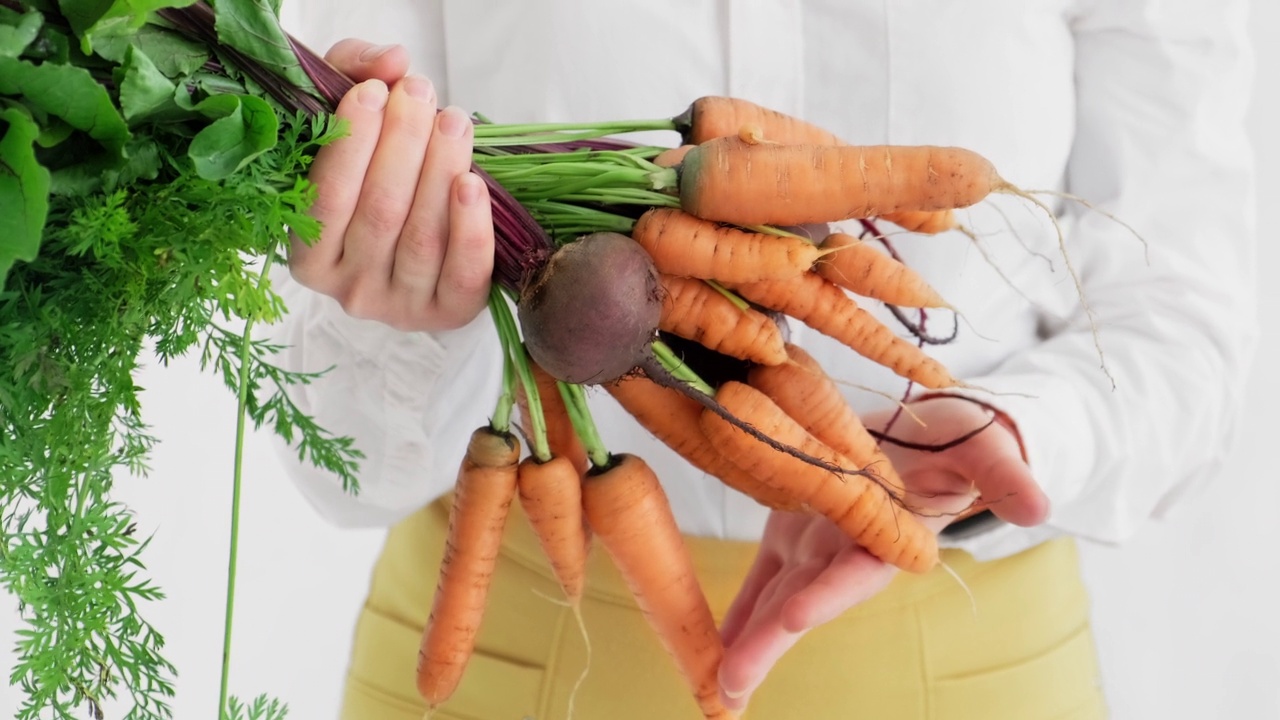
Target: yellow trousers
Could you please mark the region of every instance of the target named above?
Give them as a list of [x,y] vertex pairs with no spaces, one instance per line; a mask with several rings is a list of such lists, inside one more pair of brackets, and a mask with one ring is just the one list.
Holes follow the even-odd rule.
[[[1095,720],[1106,717],[1075,544],[1060,539],[999,562],[978,563],[962,552],[946,551],[943,558],[973,594],[972,600],[957,580],[941,569],[925,575],[900,574],[885,592],[807,634],[771,671],[743,716],[744,720],[826,719],[911,720]],[[590,557],[588,590],[582,609],[591,652],[589,669],[587,647],[522,513],[514,505],[476,651],[453,698],[432,717],[444,720],[561,720],[567,717],[571,691],[585,668],[589,671],[575,697],[573,717],[582,720],[676,720],[701,717],[692,696],[642,616],[605,551],[596,547]],[[393,528],[374,570],[367,602],[358,620],[341,717],[345,720],[420,720],[425,712],[414,682],[419,641],[431,604],[447,528],[447,503],[433,504]],[[717,621],[723,617],[755,555],[755,544],[688,538],[697,571]]]

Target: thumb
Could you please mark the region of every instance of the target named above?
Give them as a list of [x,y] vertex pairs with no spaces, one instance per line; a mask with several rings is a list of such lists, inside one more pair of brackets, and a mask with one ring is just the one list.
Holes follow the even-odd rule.
[[378,79],[389,85],[393,84],[407,73],[410,60],[407,49],[400,45],[378,45],[362,40],[349,38],[340,41],[331,47],[325,56],[325,60],[358,83],[371,79]]

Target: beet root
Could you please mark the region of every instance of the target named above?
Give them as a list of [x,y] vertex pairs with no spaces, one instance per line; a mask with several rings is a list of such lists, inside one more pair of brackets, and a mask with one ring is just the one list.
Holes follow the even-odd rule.
[[649,352],[649,345],[656,335],[661,312],[662,293],[657,271],[645,250],[629,237],[616,233],[603,232],[590,234],[558,249],[524,288],[517,309],[526,347],[533,359],[552,376],[567,383],[600,384],[615,380],[639,366]]

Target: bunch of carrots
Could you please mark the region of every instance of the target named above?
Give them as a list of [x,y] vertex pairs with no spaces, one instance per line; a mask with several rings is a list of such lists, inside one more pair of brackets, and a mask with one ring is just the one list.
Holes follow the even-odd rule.
[[[943,365],[861,307],[864,299],[908,308],[951,308],[922,277],[869,241],[837,231],[815,241],[784,227],[873,217],[923,234],[962,229],[952,213],[998,191],[1023,195],[978,154],[955,148],[850,146],[812,125],[739,99],[707,96],[675,119],[631,124],[503,126],[478,118],[476,166],[549,232],[551,249],[515,268],[505,259],[501,235],[491,308],[506,354],[505,390],[490,424],[476,429],[458,475],[445,560],[419,658],[418,689],[433,710],[448,699],[465,669],[482,617],[511,502],[520,501],[572,608],[581,601],[588,548],[597,541],[610,554],[708,719],[733,716],[719,702],[716,677],[723,646],[661,485],[643,458],[608,452],[591,420],[583,385],[600,385],[646,429],[695,467],[771,508],[823,514],[876,557],[907,571],[924,573],[939,563],[936,537],[912,514],[907,490],[878,444],[818,362],[783,337],[779,315],[807,324],[925,389],[962,386]],[[524,309],[548,254],[602,234],[625,235],[641,247],[651,262],[659,315],[643,352],[622,357],[623,373],[586,370],[548,354],[545,364],[521,338],[543,332],[525,320]],[[710,385],[663,340],[675,336],[745,366],[745,378]],[[684,144],[674,149],[629,145],[603,135],[659,128],[680,131]],[[530,452],[523,460],[517,429],[529,440]],[[523,426],[511,420],[518,404]],[[521,310],[518,323],[507,302]]]

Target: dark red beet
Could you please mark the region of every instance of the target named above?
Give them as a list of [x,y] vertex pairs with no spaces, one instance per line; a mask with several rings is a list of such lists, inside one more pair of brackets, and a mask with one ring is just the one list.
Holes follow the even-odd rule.
[[657,273],[648,254],[629,237],[616,233],[593,233],[560,248],[526,286],[518,304],[518,314],[527,349],[534,360],[551,375],[568,383],[599,384],[615,380],[637,367],[649,353],[649,345],[656,335],[661,311],[661,291]]

